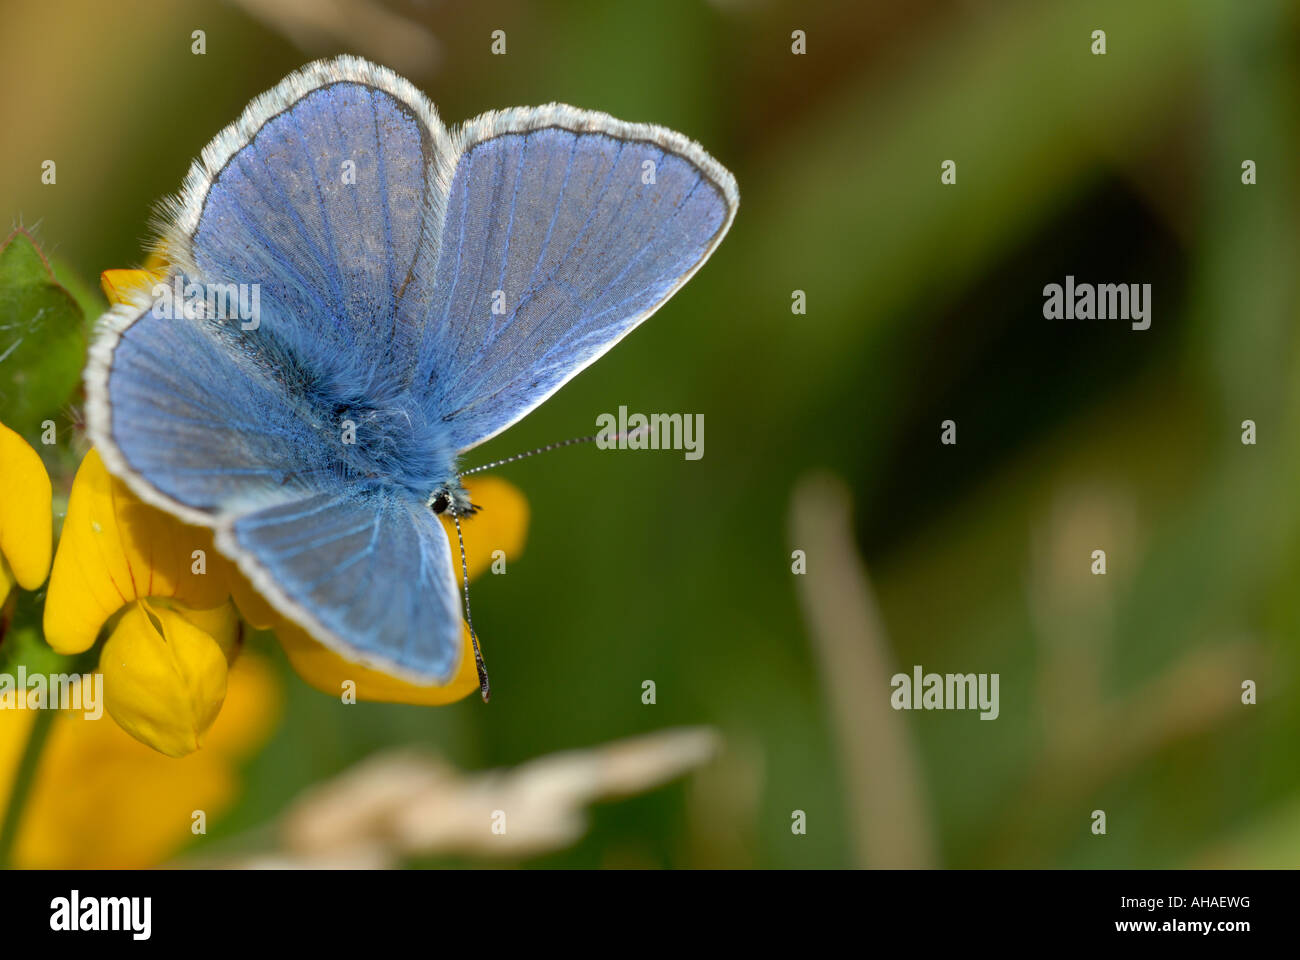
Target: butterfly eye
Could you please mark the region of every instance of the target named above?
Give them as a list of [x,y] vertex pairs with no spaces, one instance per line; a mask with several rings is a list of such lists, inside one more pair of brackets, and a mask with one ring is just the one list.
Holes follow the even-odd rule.
[[450,502],[446,493],[439,493],[433,500],[430,505],[432,510],[435,514],[440,514],[446,510]]

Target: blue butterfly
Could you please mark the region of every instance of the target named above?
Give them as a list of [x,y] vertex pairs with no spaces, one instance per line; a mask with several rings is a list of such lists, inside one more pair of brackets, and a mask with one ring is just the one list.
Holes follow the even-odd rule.
[[[457,471],[460,455],[516,423],[651,315],[694,274],[723,239],[739,205],[735,179],[697,144],[677,133],[559,104],[486,113],[449,132],[426,97],[401,76],[356,57],[309,64],[257,99],[204,149],[176,198],[164,205],[160,245],[173,272],[167,287],[145,301],[116,307],[102,318],[86,373],[88,430],[108,466],[145,501],[215,531],[215,542],[278,611],[351,661],[424,685],[446,684],[460,667],[462,614],[457,573],[438,513],[464,518],[475,509]],[[213,307],[212,291],[249,291],[258,307],[253,319]],[[158,309],[171,286],[209,292],[186,312]],[[488,682],[475,646],[484,698]]]

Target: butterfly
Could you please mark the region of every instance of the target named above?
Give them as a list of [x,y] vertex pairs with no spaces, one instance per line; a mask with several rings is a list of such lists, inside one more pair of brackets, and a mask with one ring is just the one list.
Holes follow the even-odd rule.
[[[109,468],[146,502],[214,531],[215,543],[277,610],[344,658],[421,685],[444,684],[456,674],[462,651],[458,572],[439,514],[465,518],[475,509],[457,471],[461,455],[516,423],[663,305],[704,263],[728,231],[739,204],[735,178],[697,144],[677,132],[558,104],[489,112],[448,131],[430,101],[410,83],[384,67],[348,56],[310,63],[255,100],[201,152],[177,196],[161,206],[159,247],[169,264],[169,281],[136,302],[118,305],[102,318],[86,370],[87,429]],[[208,292],[183,310],[163,309],[173,290]],[[255,318],[214,299],[211,291],[257,307]],[[474,642],[485,700],[488,680]]]

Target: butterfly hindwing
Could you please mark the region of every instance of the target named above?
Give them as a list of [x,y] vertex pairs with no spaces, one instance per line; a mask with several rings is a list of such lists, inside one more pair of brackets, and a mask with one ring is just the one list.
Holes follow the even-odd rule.
[[340,638],[343,652],[352,660],[414,680],[447,682],[456,672],[462,647],[460,603],[449,544],[441,523],[423,504],[382,489],[353,492],[320,493],[241,517],[219,535],[218,544],[248,558],[243,566],[255,584],[315,634]]

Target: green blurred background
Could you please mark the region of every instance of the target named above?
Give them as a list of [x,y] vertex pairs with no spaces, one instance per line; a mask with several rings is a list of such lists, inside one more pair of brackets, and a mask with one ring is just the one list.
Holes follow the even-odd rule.
[[[566,451],[505,468],[533,507],[527,550],[506,576],[476,580],[472,601],[492,671],[494,700],[435,709],[369,704],[346,707],[298,681],[267,637],[256,642],[282,666],[288,693],[280,728],[244,771],[240,800],[187,852],[215,854],[236,846],[308,787],[389,746],[423,743],[473,771],[672,726],[712,724],[726,745],[713,764],[660,790],[598,807],[582,841],[524,864],[591,867],[1104,866],[1300,865],[1298,454],[1295,172],[1300,10],[1279,0],[837,3],[668,0],[658,3],[59,2],[5,4],[0,50],[8,78],[0,107],[0,209],[30,228],[60,266],[92,289],[101,270],[140,264],[153,203],[177,189],[192,157],[255,96],[313,57],[351,51],[389,65],[424,89],[450,124],[492,108],[560,101],[686,132],[736,174],[743,203],[731,233],[707,266],[650,322],[521,424],[469,456],[470,464],[593,430],[600,412],[702,412],[706,453]],[[932,671],[1000,673],[1001,716],[888,711],[888,675],[917,663]],[[1152,328],[1135,333],[1123,321],[1045,321],[1041,288],[1070,273],[1081,281],[1152,283]],[[845,492],[853,503],[852,524],[817,522]],[[58,187],[40,185],[44,159],[58,158]],[[940,445],[940,421],[958,422],[958,445]],[[808,552],[808,574],[791,574],[791,550]],[[1108,554],[1107,576],[1088,574],[1096,548]],[[1092,810],[1107,811],[1107,836],[1090,833]],[[957,161],[957,185],[940,184],[940,163]],[[1092,30],[1106,30],[1108,54],[1091,55]],[[1244,679],[1258,683],[1258,705],[1239,702]],[[1258,445],[1241,444],[1242,420],[1257,422]],[[807,31],[807,54],[791,54],[793,29]],[[874,594],[866,632],[848,628]],[[792,290],[807,292],[807,315],[791,313]],[[791,833],[792,810],[807,812],[807,835]],[[508,35],[506,56],[489,53],[495,29]],[[206,31],[206,55],[191,54],[192,30]],[[1258,185],[1241,184],[1246,159],[1258,164]],[[645,679],[657,682],[657,704],[640,701]]]

